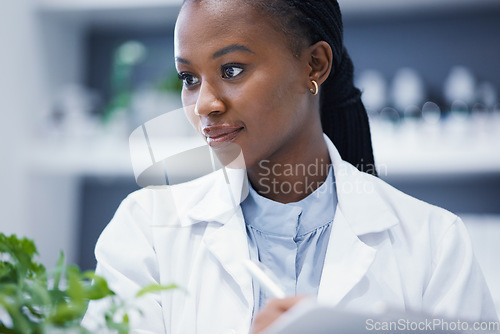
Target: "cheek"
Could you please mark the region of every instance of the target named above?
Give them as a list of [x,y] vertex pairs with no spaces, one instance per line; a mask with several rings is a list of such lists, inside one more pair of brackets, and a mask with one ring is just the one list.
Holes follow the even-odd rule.
[[247,114],[253,116],[247,117],[247,121],[258,122],[261,127],[273,127],[276,131],[276,125],[280,123],[280,128],[285,127],[296,112],[297,108],[302,108],[303,103],[301,101],[303,95],[300,91],[300,86],[297,79],[288,74],[282,75],[267,72],[258,75],[244,89],[244,91],[240,92],[242,98],[240,103],[248,110]]

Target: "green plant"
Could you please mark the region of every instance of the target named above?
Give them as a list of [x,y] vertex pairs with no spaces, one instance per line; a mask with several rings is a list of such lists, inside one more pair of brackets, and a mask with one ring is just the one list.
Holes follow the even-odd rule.
[[[129,332],[129,321],[127,310],[131,308],[110,289],[105,279],[97,275],[92,271],[81,272],[76,265],[64,265],[64,256],[62,252],[54,270],[50,272],[41,264],[33,259],[38,253],[34,242],[26,238],[20,239],[13,235],[8,237],[0,232],[0,333],[41,333],[46,333],[57,329],[79,333],[89,333],[80,323],[86,311],[89,300],[109,299],[108,309],[102,314],[106,328],[121,334]],[[167,286],[153,284],[144,288],[137,293],[137,298],[148,293],[177,288],[174,284]]]

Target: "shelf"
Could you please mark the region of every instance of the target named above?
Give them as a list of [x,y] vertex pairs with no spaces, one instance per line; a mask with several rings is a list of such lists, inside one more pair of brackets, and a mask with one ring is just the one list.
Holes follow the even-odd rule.
[[[371,124],[374,150],[378,172],[383,179],[448,178],[476,176],[500,175],[500,148],[497,144],[500,140],[500,116],[499,120],[490,120],[488,132],[482,127],[470,130],[453,129],[412,127],[408,125],[396,129],[387,124]],[[133,177],[128,139],[101,139],[95,138],[91,141],[76,141],[72,143],[66,140],[49,143],[40,141],[29,146],[32,154],[27,154],[30,158],[26,163],[38,171],[48,173],[57,173],[76,176],[92,175],[97,176],[120,176]],[[166,139],[161,146],[167,151],[177,151],[199,146],[200,139],[196,137],[172,137]]]
[[382,178],[387,179],[429,178],[431,177],[446,178],[493,175],[500,176],[500,148],[497,144],[500,140],[500,116],[475,120],[471,119],[456,120],[447,124],[422,125],[407,123],[396,127],[387,123],[371,122],[371,128],[375,159],[378,171]]
[[[145,28],[153,26],[172,26],[175,21],[178,12],[183,0],[75,0],[71,1],[63,0],[38,0],[38,8],[41,13],[72,22],[80,22],[85,25],[109,28],[118,28],[122,27],[135,28]],[[372,17],[383,16],[387,14],[397,15],[403,14],[446,12],[494,7],[499,8],[500,4],[497,0],[401,0],[397,1],[391,0],[339,0],[344,17],[368,16]]]
[[153,8],[161,7],[165,8],[172,7],[180,7],[182,0],[75,0],[71,1],[63,0],[39,0],[39,7],[45,10],[62,11],[90,11],[107,10],[128,9]]
[[172,27],[174,23],[183,0],[76,0],[72,1],[62,0],[39,0],[38,9],[39,13],[51,19],[61,20],[70,24],[81,24],[84,26],[112,29],[142,29],[162,27]]
[[375,1],[369,0],[338,0],[344,16],[374,16],[386,14],[414,14],[418,12],[422,13],[445,12],[461,10],[478,9],[495,6],[498,8],[500,4],[497,0],[409,0],[379,0]]

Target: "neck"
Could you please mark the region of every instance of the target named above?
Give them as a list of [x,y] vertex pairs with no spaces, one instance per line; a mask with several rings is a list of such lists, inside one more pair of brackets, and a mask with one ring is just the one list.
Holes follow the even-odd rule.
[[[254,189],[261,195],[275,201],[283,203],[297,202],[311,194],[324,183],[328,175],[330,164],[330,159],[326,143],[321,132],[315,135],[298,142],[301,147],[292,149],[294,154],[282,154],[269,160],[262,160],[248,171],[249,179]],[[296,152],[302,152],[297,155]]]

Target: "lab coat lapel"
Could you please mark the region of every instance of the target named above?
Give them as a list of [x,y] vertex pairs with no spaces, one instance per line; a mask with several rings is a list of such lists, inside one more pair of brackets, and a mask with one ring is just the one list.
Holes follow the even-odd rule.
[[318,301],[331,305],[337,305],[348,293],[362,278],[366,273],[374,260],[376,254],[376,250],[362,242],[350,227],[341,210],[337,208],[333,224],[329,242],[329,246],[326,255],[321,280],[318,293]]
[[372,175],[361,172],[352,165],[342,160],[336,148],[325,134],[325,140],[327,144],[334,171],[337,195],[338,199],[338,208],[342,213],[345,220],[355,235],[359,236],[371,233],[384,231],[398,224],[400,220],[393,214],[394,210],[390,207],[380,191],[383,181]]
[[[236,169],[222,168],[211,175],[212,179],[208,182],[203,183],[210,188],[201,190],[204,194],[202,198],[197,198],[195,203],[186,210],[186,219],[183,223],[184,226],[195,224],[201,222],[215,222],[220,224],[224,224],[230,220],[236,212],[241,211],[240,204],[248,195],[248,180],[246,170],[240,169]],[[201,191],[198,189],[192,189],[189,191]],[[244,226],[243,218],[242,222]]]
[[361,281],[368,271],[375,258],[377,250],[363,242],[360,237],[366,234],[382,232],[400,223],[375,188],[380,180],[370,175],[360,172],[353,166],[342,160],[338,152],[331,141],[325,135],[325,140],[327,144],[334,169],[338,203],[333,223],[318,293],[318,301],[332,305],[336,305]]
[[238,285],[238,292],[250,310],[253,309],[253,290],[251,277],[244,267],[243,262],[249,259],[249,252],[246,231],[241,209],[238,206],[238,211],[226,222],[220,227],[210,233],[204,238],[204,242],[209,251],[215,256],[225,270]]
[[237,292],[251,310],[253,306],[253,290],[251,277],[244,267],[243,262],[249,259],[249,251],[245,224],[240,204],[248,194],[248,183],[245,170],[227,169],[222,169],[216,172],[217,179],[207,191],[205,196],[187,213],[187,224],[195,224],[201,222],[209,222],[211,226],[203,237],[203,241],[207,248],[219,262],[228,275],[236,282]]

